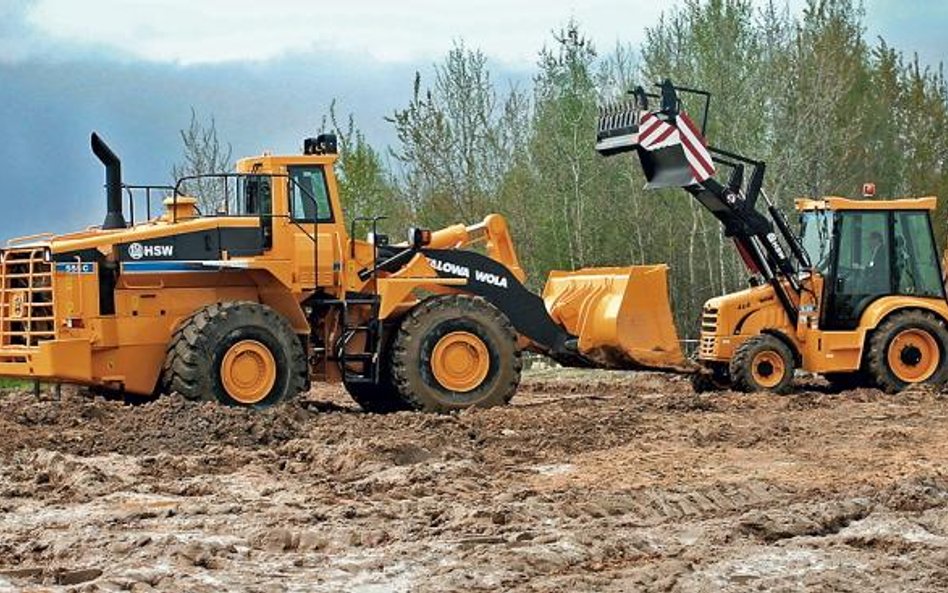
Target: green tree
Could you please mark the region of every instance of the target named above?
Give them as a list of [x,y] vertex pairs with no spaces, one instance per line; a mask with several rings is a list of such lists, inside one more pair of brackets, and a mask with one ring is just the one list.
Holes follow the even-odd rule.
[[341,201],[348,221],[361,217],[385,216],[386,220],[380,223],[379,228],[398,233],[410,224],[410,215],[395,186],[393,177],[378,151],[367,141],[362,131],[356,126],[354,116],[349,113],[344,124],[339,121],[335,100],[330,104],[328,116],[323,119],[322,129],[331,129],[337,135],[338,153],[335,169]]
[[515,147],[506,142],[508,110],[520,99],[512,95],[504,100],[499,98],[490,77],[486,57],[482,52],[469,50],[459,42],[448,54],[443,63],[436,65],[433,86],[423,88],[420,73],[416,73],[412,98],[407,107],[398,110],[388,119],[395,127],[398,143],[392,154],[400,166],[399,189],[417,216],[426,223],[435,226],[475,220],[487,213],[493,204],[506,172],[506,166]]

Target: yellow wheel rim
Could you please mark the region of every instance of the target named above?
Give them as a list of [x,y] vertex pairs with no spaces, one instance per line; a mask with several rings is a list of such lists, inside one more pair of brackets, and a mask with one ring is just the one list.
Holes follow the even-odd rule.
[[940,363],[941,356],[937,341],[929,332],[919,329],[906,329],[896,335],[889,344],[887,355],[888,366],[898,379],[907,383],[915,383],[927,380],[934,374]]
[[766,389],[770,389],[776,387],[783,379],[786,372],[786,365],[781,355],[774,351],[768,350],[760,352],[753,357],[751,370],[753,378],[757,384]]
[[227,352],[221,362],[221,377],[223,386],[228,395],[237,402],[248,405],[259,403],[271,392],[276,379],[276,362],[273,355],[268,348],[258,341],[249,339],[235,343]]
[[490,366],[490,359],[487,346],[477,335],[463,331],[455,331],[442,336],[433,349],[431,359],[431,369],[436,380],[445,388],[454,392],[467,392],[479,387],[487,376]]

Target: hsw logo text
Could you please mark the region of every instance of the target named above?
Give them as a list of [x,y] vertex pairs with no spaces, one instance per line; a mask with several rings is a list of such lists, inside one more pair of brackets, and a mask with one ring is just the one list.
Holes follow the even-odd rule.
[[140,243],[136,242],[129,245],[128,250],[128,254],[131,259],[138,260],[144,258],[159,258],[163,257],[168,258],[172,257],[174,253],[174,245],[143,245]]

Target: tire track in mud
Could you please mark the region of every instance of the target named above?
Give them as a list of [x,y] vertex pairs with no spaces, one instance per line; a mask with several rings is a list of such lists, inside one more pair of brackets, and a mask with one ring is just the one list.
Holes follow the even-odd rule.
[[694,394],[683,380],[650,374],[585,372],[577,377],[528,378],[512,406],[443,416],[361,414],[336,388],[319,388],[303,406],[285,406],[256,415],[170,399],[135,407],[76,397],[53,403],[19,394],[0,400],[0,474],[6,478],[0,508],[0,549],[6,559],[19,558],[17,568],[0,559],[0,591],[42,586],[65,593],[55,575],[68,574],[102,590],[419,591],[652,591],[695,592],[791,589],[803,582],[814,591],[881,589],[930,591],[948,588],[948,481],[936,468],[948,466],[947,401],[928,391],[895,399],[867,389],[831,396],[807,387],[789,397]]

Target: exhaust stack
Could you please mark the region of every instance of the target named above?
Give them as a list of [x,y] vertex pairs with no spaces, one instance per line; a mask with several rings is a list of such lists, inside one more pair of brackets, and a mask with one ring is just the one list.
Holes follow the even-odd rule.
[[93,132],[91,136],[91,147],[93,152],[105,167],[106,175],[106,185],[107,207],[106,215],[102,228],[107,230],[111,229],[126,228],[127,225],[122,212],[122,188],[121,165],[120,160],[97,133]]

